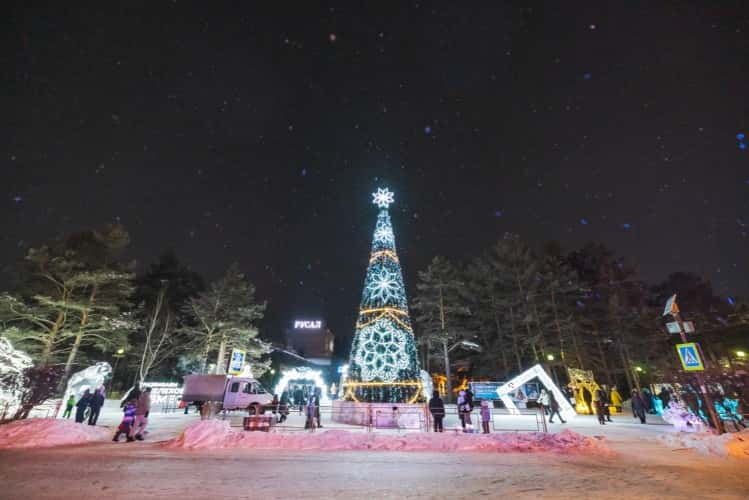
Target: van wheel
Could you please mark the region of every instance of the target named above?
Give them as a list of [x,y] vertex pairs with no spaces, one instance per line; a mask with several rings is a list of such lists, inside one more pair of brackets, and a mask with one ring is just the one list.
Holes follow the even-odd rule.
[[250,405],[248,409],[248,412],[250,416],[253,416],[258,414],[258,410],[257,406],[259,406],[255,403],[254,403]]

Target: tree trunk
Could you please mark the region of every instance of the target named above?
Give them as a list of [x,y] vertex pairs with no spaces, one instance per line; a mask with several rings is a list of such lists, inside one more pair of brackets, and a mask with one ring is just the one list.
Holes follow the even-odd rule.
[[[66,316],[66,311],[64,310],[59,312],[51,330],[46,335],[47,338],[42,352],[40,356],[39,365],[43,366],[48,364],[56,339],[60,329],[65,322]],[[62,296],[63,303],[67,302],[68,294],[67,290],[64,290]]]
[[550,290],[550,295],[555,327],[557,331],[560,349],[560,357],[563,366],[566,366],[566,359],[564,341],[561,326],[559,322],[558,313],[556,305],[555,295],[553,287]]
[[225,361],[226,353],[226,349],[228,340],[226,334],[222,334],[219,346],[216,363],[215,374],[226,374],[226,359]]
[[575,331],[574,326],[571,331],[571,335],[573,343],[573,347],[575,351],[575,355],[580,369],[585,369],[580,350],[577,335]]
[[97,285],[93,285],[90,296],[89,297],[88,308],[83,310],[79,326],[79,330],[76,334],[74,342],[65,365],[64,373],[60,381],[59,390],[64,390],[81,344],[85,331],[86,326],[88,322],[89,316],[88,312],[95,302],[97,290]]
[[521,354],[519,350],[517,334],[516,333],[514,323],[514,311],[512,305],[509,309],[510,311],[512,343],[513,343],[513,350],[516,360],[518,372],[522,372],[522,361]]
[[506,379],[508,378],[509,370],[507,358],[505,349],[502,348],[502,336],[501,327],[498,314],[495,296],[492,293],[491,297],[493,314],[494,316],[497,340],[499,348],[501,358],[503,373],[503,378]]
[[452,397],[452,387],[450,365],[448,348],[447,343],[447,339],[443,339],[443,350],[444,362],[446,378],[446,402],[450,402]]
[[607,358],[604,353],[600,339],[596,334],[596,340],[597,348],[599,353],[599,357],[601,358],[603,369],[606,379],[609,388],[613,386],[613,381],[611,371],[608,362]]
[[621,340],[618,340],[619,353],[623,367],[630,393],[635,387],[639,390],[639,383],[635,386],[632,379],[631,366],[629,360],[624,351],[624,348]]

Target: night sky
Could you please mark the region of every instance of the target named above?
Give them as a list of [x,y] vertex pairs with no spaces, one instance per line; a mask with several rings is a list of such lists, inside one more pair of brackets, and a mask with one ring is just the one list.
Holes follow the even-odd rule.
[[644,279],[654,282],[677,270],[700,272],[724,295],[748,296],[749,162],[736,134],[748,133],[749,12],[744,1],[705,2],[553,2],[530,9],[511,1],[480,8],[464,2],[369,2],[369,7],[354,6],[359,2],[149,2],[147,9],[101,1],[80,9],[59,1],[33,8],[34,2],[18,2],[2,15],[1,165],[0,286],[9,281],[10,270],[29,248],[64,233],[119,220],[131,233],[133,255],[142,270],[168,248],[210,281],[236,260],[270,303],[263,334],[272,336],[295,317],[324,317],[338,336],[352,335],[376,214],[369,192],[384,185],[396,192],[391,214],[408,290],[414,290],[416,274],[436,254],[463,259],[478,254],[506,232],[516,232],[533,245],[558,239],[566,251],[597,240],[636,263]]

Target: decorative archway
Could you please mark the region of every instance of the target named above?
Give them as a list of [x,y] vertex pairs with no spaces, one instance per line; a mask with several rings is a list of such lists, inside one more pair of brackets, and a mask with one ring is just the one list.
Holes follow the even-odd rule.
[[281,378],[275,387],[274,394],[280,395],[287,387],[290,381],[299,379],[306,380],[312,380],[316,387],[320,388],[321,392],[320,401],[321,404],[329,404],[328,389],[320,370],[316,370],[306,367],[296,367],[284,371]]
[[518,414],[519,412],[512,399],[509,395],[511,392],[532,379],[537,378],[546,388],[552,392],[559,406],[562,417],[569,419],[576,416],[576,412],[562,392],[544,370],[539,363],[499,387],[496,391],[505,406],[511,414]]

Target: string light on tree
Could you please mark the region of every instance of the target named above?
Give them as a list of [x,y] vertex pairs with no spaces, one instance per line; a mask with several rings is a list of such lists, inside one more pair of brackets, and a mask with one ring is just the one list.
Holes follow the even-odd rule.
[[411,325],[402,273],[396,251],[394,234],[388,208],[394,201],[393,193],[385,188],[380,188],[373,195],[373,203],[380,208],[373,235],[371,255],[363,289],[361,304],[352,347],[347,381],[344,385],[346,400],[371,402],[414,403],[422,397],[419,365],[415,342]]

